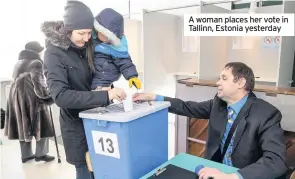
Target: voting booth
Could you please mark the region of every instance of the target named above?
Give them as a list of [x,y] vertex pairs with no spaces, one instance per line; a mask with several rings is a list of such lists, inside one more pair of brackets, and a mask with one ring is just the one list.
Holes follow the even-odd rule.
[[100,107],[81,112],[79,115],[83,120],[90,156],[95,179],[101,179],[105,178],[110,179],[132,179],[139,178],[168,160],[168,108],[171,103],[162,101],[164,102],[155,102],[133,103],[133,110],[126,112],[125,111],[122,103],[110,105],[106,107]]

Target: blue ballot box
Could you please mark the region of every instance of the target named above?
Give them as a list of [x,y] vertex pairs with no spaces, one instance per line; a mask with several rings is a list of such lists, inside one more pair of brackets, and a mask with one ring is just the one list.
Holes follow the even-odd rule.
[[145,103],[133,104],[133,110],[128,112],[124,112],[123,104],[113,104],[106,107],[101,107],[81,112],[79,115],[83,120],[93,170],[95,179],[137,179],[156,167],[168,160],[168,108],[171,104],[168,102],[143,102]]

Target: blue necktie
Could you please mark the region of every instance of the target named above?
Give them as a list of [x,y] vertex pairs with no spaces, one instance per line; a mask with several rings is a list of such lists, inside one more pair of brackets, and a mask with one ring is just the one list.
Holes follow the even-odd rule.
[[[230,107],[228,107],[228,116],[227,114],[228,122],[226,128],[227,134],[227,136],[231,128],[234,121],[233,116],[234,116],[234,112],[232,108]],[[233,138],[232,138],[230,143],[228,147],[225,155],[223,161],[223,163],[227,165],[231,165],[231,158],[232,148]]]
[[233,119],[234,112],[232,108],[230,107],[228,107],[228,122],[230,125],[229,129],[230,129],[232,125],[234,120]]

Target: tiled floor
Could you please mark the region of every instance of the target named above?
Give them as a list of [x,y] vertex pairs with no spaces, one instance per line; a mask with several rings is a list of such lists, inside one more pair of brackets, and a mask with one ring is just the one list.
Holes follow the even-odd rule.
[[[2,136],[3,132],[1,129],[2,146],[0,144],[0,178],[3,179],[75,179],[75,169],[72,165],[68,164],[65,160],[65,155],[63,146],[59,144],[59,149],[61,157],[61,163],[57,163],[57,158],[55,161],[47,163],[41,162],[36,162],[33,160],[22,165],[21,158],[20,149],[18,141],[7,140],[7,138]],[[54,141],[50,140],[50,154],[56,157],[56,149]],[[35,146],[34,141],[32,146]]]

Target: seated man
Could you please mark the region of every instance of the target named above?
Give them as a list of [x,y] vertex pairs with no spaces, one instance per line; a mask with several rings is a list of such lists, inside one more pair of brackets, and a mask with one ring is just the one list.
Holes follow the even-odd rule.
[[282,116],[279,110],[272,105],[265,101],[257,98],[253,92],[255,80],[252,69],[242,63],[236,62],[227,64],[221,74],[217,83],[218,87],[217,95],[212,99],[202,102],[183,101],[179,99],[161,96],[155,94],[141,93],[134,95],[134,101],[159,100],[169,101],[171,105],[169,112],[176,114],[194,118],[209,119],[208,132],[208,137],[206,147],[205,158],[216,162],[235,167],[240,169],[237,172],[229,174],[222,173],[216,169],[204,168],[199,172],[200,179],[206,179],[209,177],[216,179],[237,179],[241,178],[248,179],[273,179],[284,175],[287,169],[286,162],[286,150],[284,142],[283,133],[280,124]]

